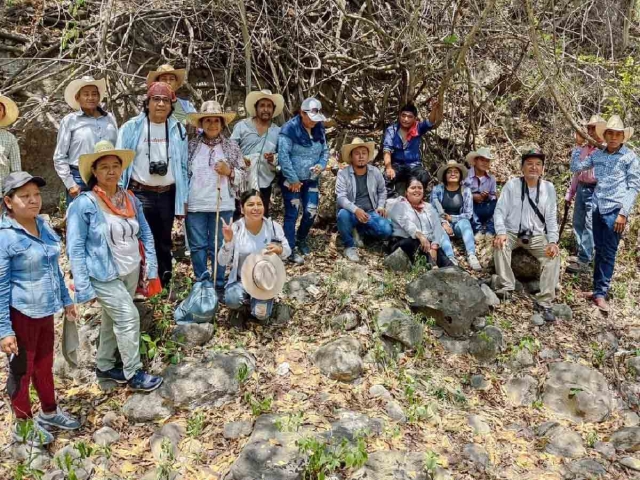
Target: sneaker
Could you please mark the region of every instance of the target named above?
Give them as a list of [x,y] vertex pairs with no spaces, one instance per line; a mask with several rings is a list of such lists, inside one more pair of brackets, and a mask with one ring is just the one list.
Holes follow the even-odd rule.
[[101,369],[96,368],[95,372],[96,376],[99,380],[109,380],[114,381],[119,384],[124,384],[129,383],[124,374],[123,369],[117,368],[113,368],[109,370],[105,371],[99,370]]
[[294,252],[288,257],[288,261],[293,264],[300,265],[304,264],[304,258],[299,254],[295,252]]
[[12,434],[14,441],[25,444],[31,447],[39,447],[51,444],[54,440],[54,436],[35,421],[30,419],[28,420],[19,420],[14,426]]
[[135,391],[141,391],[150,392],[158,388],[163,382],[163,378],[159,376],[150,375],[142,370],[138,370],[134,376],[128,381],[128,384],[131,389]]
[[479,272],[483,269],[479,262],[475,254],[469,254],[467,258],[470,266],[474,271]]
[[355,247],[359,248],[363,248],[364,244],[360,235],[358,231],[354,228],[352,231],[352,236],[354,241]]
[[64,430],[76,430],[81,426],[78,420],[58,407],[56,413],[48,415],[41,412],[34,418],[35,422],[46,429],[53,428]]
[[356,263],[360,261],[359,254],[358,256],[357,248],[353,247],[349,247],[351,248],[346,248],[344,252],[344,255],[349,261],[356,262]]
[[512,297],[513,291],[502,288],[502,289],[495,290],[495,293],[497,297],[501,300],[508,300]]
[[311,251],[306,241],[301,241],[303,242],[298,242],[297,246],[299,251],[301,255],[305,256],[310,255]]

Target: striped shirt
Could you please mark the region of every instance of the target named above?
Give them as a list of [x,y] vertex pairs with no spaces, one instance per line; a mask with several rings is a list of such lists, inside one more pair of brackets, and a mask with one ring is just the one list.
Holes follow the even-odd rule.
[[21,170],[21,161],[20,152],[17,140],[15,136],[9,132],[3,129],[0,129],[0,190],[1,192],[4,180],[10,173]]

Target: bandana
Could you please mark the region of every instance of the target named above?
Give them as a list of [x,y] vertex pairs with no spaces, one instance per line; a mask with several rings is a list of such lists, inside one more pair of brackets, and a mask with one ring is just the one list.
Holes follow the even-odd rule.
[[408,143],[414,138],[418,137],[418,121],[416,120],[408,131],[406,137],[406,143]]
[[105,191],[96,185],[93,189],[93,191],[107,206],[111,212],[119,216],[127,218],[131,218],[135,217],[135,211],[129,195],[122,188],[118,188],[116,195],[112,197],[108,196]]
[[153,96],[162,95],[170,98],[172,103],[176,101],[176,97],[170,85],[164,83],[158,82],[153,82],[149,87],[147,93],[147,99]]

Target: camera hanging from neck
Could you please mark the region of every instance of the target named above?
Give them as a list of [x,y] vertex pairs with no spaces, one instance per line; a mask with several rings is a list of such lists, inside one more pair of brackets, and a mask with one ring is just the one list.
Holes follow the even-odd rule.
[[[169,162],[169,143],[170,141],[168,123],[168,118],[164,121],[165,131],[165,135],[166,143],[165,141],[166,149],[166,153],[167,165]],[[151,165],[151,157],[150,126],[150,118],[148,113],[147,116],[147,134],[148,156],[149,162]]]

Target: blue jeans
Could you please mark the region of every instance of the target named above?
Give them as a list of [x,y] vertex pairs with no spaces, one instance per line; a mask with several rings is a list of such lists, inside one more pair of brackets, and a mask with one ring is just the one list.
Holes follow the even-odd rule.
[[[88,190],[88,187],[83,180],[78,169],[75,167],[70,167],[70,173],[74,179],[74,180],[80,188],[82,192]],[[74,199],[69,193],[66,189],[66,196],[67,208]]]
[[594,241],[592,215],[594,186],[579,184],[577,190],[574,207],[573,224],[574,233],[578,247],[578,260],[582,263],[589,263],[593,260],[594,252]]
[[[186,230],[191,253],[191,258],[195,277],[198,279],[208,270],[208,260],[210,257],[213,266],[215,251],[216,212],[188,212],[186,219]],[[222,219],[227,223],[232,221],[233,211],[220,211],[220,220],[218,226],[218,250],[223,243],[222,226]],[[224,289],[225,283],[225,267],[218,264],[215,282],[216,289],[220,290]]]
[[[305,241],[315,220],[317,213],[319,199],[318,184],[318,180],[305,180],[301,182],[302,186],[299,192],[292,192],[288,187],[284,185],[284,181],[281,177],[280,183],[283,199],[285,212],[283,230],[292,251],[295,246],[297,236],[298,244]],[[302,217],[296,236],[296,224],[300,209],[302,209]]]
[[369,219],[366,223],[361,223],[357,218],[355,214],[345,209],[340,209],[337,216],[337,226],[342,240],[344,244],[345,248],[351,248],[355,245],[352,233],[353,228],[356,228],[359,233],[372,239],[385,240],[391,236],[393,229],[389,220],[381,216],[373,210],[367,212]]
[[621,235],[613,230],[614,224],[620,210],[618,209],[606,214],[601,214],[597,209],[593,211],[593,230],[595,246],[594,278],[593,285],[593,293],[594,297],[606,297],[607,293],[609,289],[614,270],[615,261]]
[[260,320],[266,320],[271,316],[273,309],[274,299],[266,300],[260,300],[250,297],[244,288],[241,282],[237,281],[226,286],[225,291],[225,305],[231,310],[239,310],[249,305],[251,315]]
[[445,231],[443,235],[443,236],[439,243],[441,249],[446,256],[450,259],[454,259],[455,257],[454,251],[449,237],[447,233]]
[[475,255],[475,242],[473,230],[470,222],[466,219],[461,219],[455,222],[451,222],[452,229],[456,237],[462,238],[466,248],[467,255]]
[[495,231],[493,217],[497,202],[497,200],[489,200],[481,203],[474,203],[473,208],[473,213],[472,222],[473,232],[477,233],[483,229],[485,230],[487,234],[495,235]]

